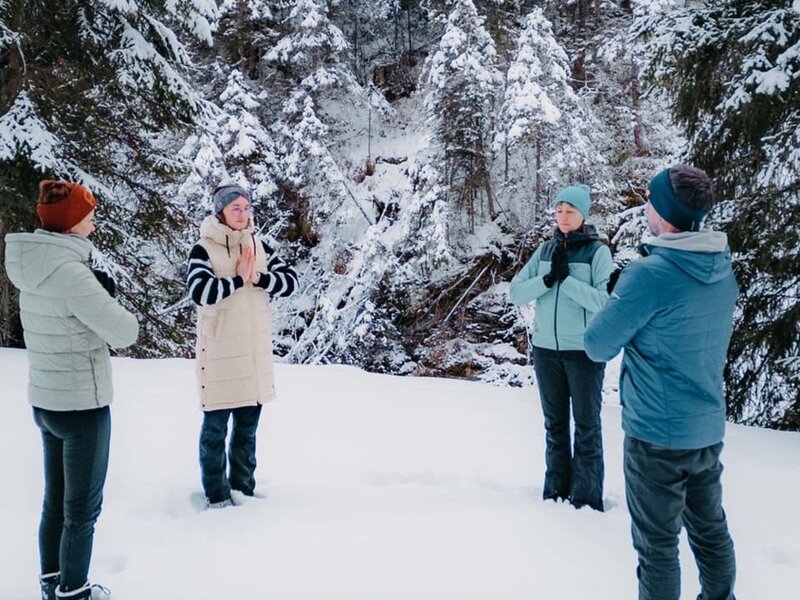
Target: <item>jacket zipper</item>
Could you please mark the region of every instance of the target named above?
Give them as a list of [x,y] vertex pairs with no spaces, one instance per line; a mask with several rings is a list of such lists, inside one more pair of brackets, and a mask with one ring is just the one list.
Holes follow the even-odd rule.
[[559,346],[557,328],[558,303],[559,299],[560,287],[560,281],[555,284],[557,285],[556,294],[554,314],[554,334],[556,345],[556,351],[559,351]]
[[[558,312],[558,306],[561,282],[556,282],[557,287],[556,290],[556,294],[554,314],[554,334],[556,345],[556,351],[560,351],[560,345],[559,345],[557,328]],[[567,240],[565,239],[564,243],[565,253],[567,248]],[[569,262],[567,257],[567,263]]]

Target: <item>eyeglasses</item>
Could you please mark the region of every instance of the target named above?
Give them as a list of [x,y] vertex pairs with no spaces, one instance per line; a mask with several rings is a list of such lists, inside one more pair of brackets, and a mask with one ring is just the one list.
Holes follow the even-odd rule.
[[248,214],[252,212],[252,205],[248,205],[244,207],[236,206],[230,206],[230,210],[233,214],[237,215]]

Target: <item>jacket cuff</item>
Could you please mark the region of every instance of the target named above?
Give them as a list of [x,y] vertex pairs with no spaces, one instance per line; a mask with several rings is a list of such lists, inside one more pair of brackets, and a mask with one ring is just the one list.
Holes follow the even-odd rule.
[[244,286],[244,281],[242,277],[238,275],[237,275],[232,278],[234,289],[238,289]]
[[269,275],[265,273],[259,273],[259,278],[255,285],[266,290],[270,286],[271,279]]

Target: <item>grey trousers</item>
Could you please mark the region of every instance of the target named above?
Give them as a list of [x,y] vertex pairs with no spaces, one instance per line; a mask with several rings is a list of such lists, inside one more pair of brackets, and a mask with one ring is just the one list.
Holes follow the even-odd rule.
[[680,596],[680,569],[678,557],[679,532],[686,526],[689,543],[699,569],[701,590],[697,600],[734,600],[735,562],[734,548],[722,503],[721,475],[723,468],[719,458],[723,446],[722,442],[706,448],[694,450],[675,450],[657,446],[626,435],[624,446],[624,468],[627,502],[632,521],[633,543],[638,555],[639,600],[678,600]]

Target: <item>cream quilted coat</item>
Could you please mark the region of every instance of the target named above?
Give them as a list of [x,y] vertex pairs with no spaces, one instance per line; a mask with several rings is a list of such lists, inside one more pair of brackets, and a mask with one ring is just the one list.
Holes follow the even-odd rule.
[[[273,400],[275,396],[272,345],[272,322],[268,293],[247,281],[245,285],[215,304],[198,307],[196,354],[196,371],[201,408],[205,411],[256,405]],[[254,237],[252,228],[238,231],[229,228],[212,215],[204,220],[201,226],[199,243],[208,253],[216,277],[236,277],[236,263],[245,245],[254,246],[257,271],[267,271],[267,259],[261,243]]]

